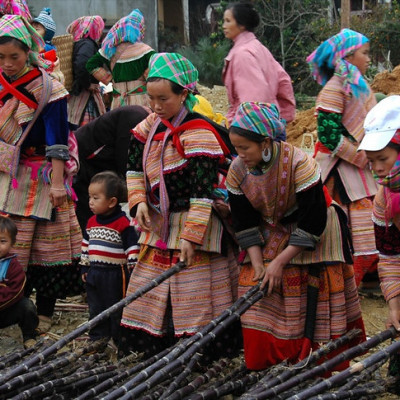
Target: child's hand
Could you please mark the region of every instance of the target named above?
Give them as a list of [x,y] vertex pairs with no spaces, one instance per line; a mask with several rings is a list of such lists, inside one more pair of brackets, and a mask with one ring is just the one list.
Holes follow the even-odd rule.
[[86,283],[87,273],[84,273],[81,275],[82,281]]

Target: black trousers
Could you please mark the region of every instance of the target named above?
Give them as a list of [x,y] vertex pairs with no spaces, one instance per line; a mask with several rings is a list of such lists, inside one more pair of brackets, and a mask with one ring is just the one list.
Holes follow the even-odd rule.
[[[86,282],[87,301],[89,306],[89,318],[92,319],[122,299],[125,294],[129,279],[129,275],[126,267],[101,267],[91,266],[87,275]],[[111,315],[103,322],[90,330],[89,335],[91,340],[98,340],[104,338],[113,338],[117,344],[119,340],[120,323],[122,315],[122,308],[121,311]]]
[[28,298],[22,297],[18,302],[5,309],[0,311],[0,328],[5,328],[14,324],[18,324],[21,329],[24,341],[30,339],[34,339],[37,335],[35,330],[38,325],[38,318],[36,308],[32,301]]

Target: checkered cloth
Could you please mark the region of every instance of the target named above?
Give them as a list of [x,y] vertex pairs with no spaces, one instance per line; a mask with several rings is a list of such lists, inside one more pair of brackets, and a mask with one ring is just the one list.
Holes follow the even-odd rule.
[[149,62],[149,69],[148,78],[161,78],[169,80],[184,88],[188,89],[189,91],[185,104],[191,112],[193,107],[198,101],[193,92],[195,91],[198,79],[198,71],[190,61],[178,53],[157,53],[152,55]]
[[104,21],[101,16],[96,15],[94,16],[84,16],[77,19],[72,22],[67,28],[67,32],[73,36],[74,41],[78,41],[85,38],[89,38],[97,42],[98,42],[102,34],[104,27]]
[[0,36],[8,36],[19,40],[27,46],[29,47],[30,51],[28,57],[29,63],[46,69],[52,66],[52,63],[41,58],[39,54],[44,48],[44,43],[43,39],[24,17],[17,15],[4,15],[0,20]]
[[326,40],[312,53],[306,58],[310,68],[314,79],[320,84],[324,86],[334,73],[344,78],[344,89],[347,93],[352,92],[355,97],[359,97],[360,95],[369,93],[369,87],[358,68],[347,61],[345,57],[351,54],[356,50],[369,41],[367,37],[355,31],[348,29],[342,29],[339,33]]
[[137,42],[142,42],[144,38],[145,26],[144,18],[139,9],[134,9],[129,15],[122,18],[114,24],[107,34],[102,43],[100,53],[105,57],[110,60],[115,53],[118,45],[124,42],[129,42],[133,44]]
[[240,104],[232,122],[231,127],[235,126],[248,131],[273,139],[282,134],[285,133],[285,125],[281,120],[279,116],[279,112],[277,108],[274,104],[258,102],[245,102]]

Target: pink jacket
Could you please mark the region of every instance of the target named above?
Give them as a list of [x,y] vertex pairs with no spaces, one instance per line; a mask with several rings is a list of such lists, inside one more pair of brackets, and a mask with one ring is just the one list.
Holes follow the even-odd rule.
[[293,89],[290,77],[278,62],[274,58],[270,52],[256,37],[253,32],[245,31],[237,36],[234,40],[234,45],[225,59],[225,63],[223,71],[223,79],[227,92],[228,98],[230,105],[227,115],[228,123],[230,124],[240,103],[247,101],[256,101],[273,103],[277,105],[283,118],[288,122],[292,121],[295,116],[295,101]]

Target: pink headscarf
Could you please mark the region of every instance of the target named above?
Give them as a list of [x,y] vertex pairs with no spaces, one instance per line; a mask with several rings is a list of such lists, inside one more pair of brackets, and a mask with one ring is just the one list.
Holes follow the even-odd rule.
[[29,22],[32,18],[28,6],[25,0],[0,0],[0,14],[4,14],[19,15],[26,18]]
[[98,42],[102,34],[104,27],[104,21],[101,16],[96,15],[94,16],[84,16],[77,19],[72,22],[67,28],[67,32],[73,36],[74,41],[78,41],[85,38],[89,38],[97,42]]

